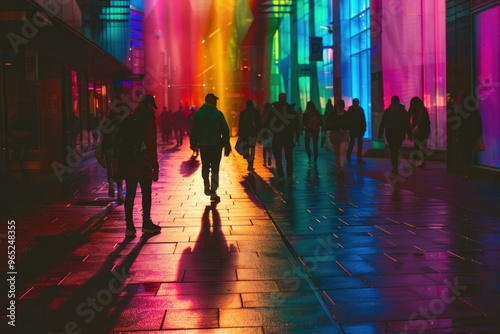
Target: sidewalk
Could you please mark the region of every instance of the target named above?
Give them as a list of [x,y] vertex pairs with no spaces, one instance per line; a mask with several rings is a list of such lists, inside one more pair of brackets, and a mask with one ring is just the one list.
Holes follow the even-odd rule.
[[[203,189],[198,160],[190,160],[191,151],[185,145],[181,148],[165,148],[162,152],[160,166],[160,181],[154,184],[152,218],[162,226],[162,233],[151,237],[138,236],[132,240],[124,238],[123,206],[110,205],[107,209],[84,206],[80,209],[63,202],[56,202],[45,210],[56,216],[70,210],[82,221],[84,216],[98,215],[83,237],[71,239],[79,244],[61,246],[60,252],[67,252],[42,270],[29,272],[30,279],[22,279],[26,272],[19,272],[19,278],[24,284],[18,287],[19,295],[17,324],[23,333],[74,331],[81,329],[83,333],[95,333],[182,330],[249,333],[338,333],[342,332],[300,265],[283,241],[269,216],[243,179],[235,155],[222,159],[220,189],[221,202],[216,208],[210,207],[209,198],[202,194]],[[76,187],[84,185],[90,190],[85,197],[106,201],[105,176],[94,165],[77,177]],[[50,246],[52,252],[37,251],[30,259],[30,263],[46,263],[44,256],[50,255],[61,244],[59,239]],[[53,218],[33,212],[35,217],[30,214],[18,218],[19,222],[30,219],[32,224],[37,218]],[[135,218],[136,226],[140,232],[140,196],[136,199]],[[68,214],[61,221],[74,219]],[[61,229],[52,233],[62,234],[62,224]]]
[[[190,159],[191,153],[186,143],[182,148],[162,147],[160,181],[153,185],[153,221],[162,225],[162,234],[150,237],[124,238],[123,206],[117,206],[108,199],[104,170],[95,164],[86,168],[48,202],[16,218],[18,239],[37,240],[23,263],[31,264],[19,272],[17,323],[24,333],[74,331],[81,328],[83,333],[138,332],[281,333],[417,333],[421,329],[428,333],[500,333],[500,321],[494,317],[499,309],[500,283],[500,182],[487,175],[478,175],[471,181],[463,181],[459,175],[447,173],[444,162],[430,161],[427,169],[404,173],[395,186],[387,182],[388,159],[369,158],[366,165],[347,164],[345,179],[338,179],[334,172],[334,153],[321,150],[317,166],[308,166],[303,146],[296,146],[294,183],[275,184],[274,169],[262,166],[261,151],[257,148],[256,173],[247,173],[244,159],[236,153],[222,160],[220,195],[222,199],[216,209],[210,208],[208,197],[203,195],[199,161]],[[140,197],[136,200],[135,217],[136,227],[140,228]],[[46,238],[34,239],[35,234],[43,232]]]

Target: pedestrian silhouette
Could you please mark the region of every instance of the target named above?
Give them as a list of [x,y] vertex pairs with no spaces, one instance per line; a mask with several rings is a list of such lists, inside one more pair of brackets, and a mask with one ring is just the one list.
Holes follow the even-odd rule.
[[318,145],[320,130],[325,127],[324,125],[324,121],[322,116],[316,107],[313,101],[307,101],[306,109],[302,117],[302,124],[304,125],[305,135],[305,148],[308,158],[309,165],[312,161],[310,143],[312,138],[313,151],[314,157],[314,162],[317,163],[318,153]]
[[351,160],[351,156],[356,140],[357,142],[357,164],[364,164],[365,162],[362,158],[362,153],[363,137],[366,131],[366,127],[367,127],[365,115],[363,108],[359,104],[359,99],[354,97],[353,101],[353,105],[349,107],[348,112],[350,119],[351,124],[350,133],[350,139],[347,151],[346,159],[349,163]]
[[242,110],[239,117],[238,134],[241,148],[247,153],[244,156],[247,161],[247,171],[254,171],[255,148],[259,131],[262,123],[259,111],[255,108],[252,100],[248,100],[246,103],[246,109]]
[[[136,232],[133,221],[133,208],[138,184],[140,184],[142,197],[142,231],[145,233],[158,233],[162,229],[151,221],[152,189],[152,182],[158,181],[159,169],[157,153],[157,127],[153,108],[157,109],[153,95],[144,95],[135,109],[120,125],[120,131],[125,131],[125,126],[126,122],[133,122],[135,130],[139,132],[135,134],[129,133],[130,137],[137,135],[139,142],[139,147],[131,158],[120,161],[119,169],[119,173],[125,179],[126,187],[125,207],[126,229],[126,236],[133,236]],[[115,142],[115,157],[117,154],[116,140]],[[119,132],[116,139],[119,139]]]
[[293,157],[293,149],[295,145],[294,139],[298,143],[300,139],[300,128],[298,116],[294,109],[294,106],[286,103],[286,93],[280,93],[278,101],[273,103],[274,110],[273,108],[270,124],[270,128],[273,133],[273,153],[275,158],[278,177],[278,184],[283,184],[284,180],[284,174],[282,158],[284,152],[286,163],[286,171],[288,180],[291,184],[293,181],[293,170],[294,166]]
[[202,170],[202,176],[204,183],[204,191],[205,195],[210,196],[211,201],[216,203],[220,202],[220,198],[216,192],[219,186],[219,170],[223,147],[225,156],[229,155],[231,151],[231,146],[229,140],[229,128],[223,113],[217,109],[217,103],[218,97],[211,93],[205,95],[205,102],[201,108],[195,113],[190,139],[190,148],[194,151],[200,151]]
[[415,161],[411,161],[411,164],[421,168],[425,168],[426,164],[427,156],[428,152],[427,147],[427,143],[430,133],[430,121],[428,111],[423,102],[419,97],[416,96],[411,99],[409,108],[408,113],[411,119],[412,134],[414,142],[414,150],[419,152],[418,157],[422,162],[417,166]]
[[346,157],[347,148],[350,136],[349,131],[351,124],[349,114],[345,110],[345,102],[342,100],[338,100],[335,106],[335,110],[328,116],[327,122],[327,128],[330,132],[330,140],[334,150],[336,165],[336,171],[338,176],[343,177],[344,175],[344,168]]
[[401,105],[400,100],[398,96],[393,96],[391,99],[391,104],[384,112],[379,128],[378,136],[380,140],[384,134],[389,147],[391,156],[392,174],[397,175],[398,173],[398,167],[399,151],[404,140],[407,136],[411,141],[412,137],[410,122],[407,112],[403,105]]

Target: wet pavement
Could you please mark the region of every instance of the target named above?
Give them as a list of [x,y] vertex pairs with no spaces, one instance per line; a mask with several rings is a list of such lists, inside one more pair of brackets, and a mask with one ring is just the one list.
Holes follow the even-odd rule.
[[[31,333],[163,333],[500,333],[500,180],[495,176],[477,174],[472,181],[463,181],[459,175],[447,173],[445,162],[429,161],[425,170],[402,168],[400,179],[393,180],[388,174],[390,163],[386,158],[366,158],[366,165],[346,164],[346,177],[338,178],[334,171],[334,157],[331,151],[321,150],[317,165],[308,165],[303,146],[296,147],[294,180],[279,186],[271,168],[262,165],[261,150],[257,150],[256,171],[248,174],[245,161],[235,153],[221,161],[220,203],[214,207],[203,193],[199,159],[192,159],[186,142],[182,148],[161,145],[160,181],[153,185],[152,220],[163,228],[161,234],[144,237],[140,231],[140,197],[136,198],[135,223],[139,234],[134,238],[124,238],[124,209],[108,198],[105,171],[91,160],[70,181],[49,186],[40,182],[40,193],[18,207],[8,206],[7,218],[16,220],[17,279],[16,332]],[[2,315],[3,326],[8,320]]]

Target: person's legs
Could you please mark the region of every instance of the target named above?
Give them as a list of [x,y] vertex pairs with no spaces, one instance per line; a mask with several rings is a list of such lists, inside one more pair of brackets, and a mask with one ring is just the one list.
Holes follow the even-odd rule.
[[389,142],[388,143],[391,154],[391,159],[392,171],[393,175],[398,173],[398,166],[399,152],[402,142],[399,141],[395,142],[391,142],[393,141]]
[[211,186],[210,190],[212,195],[215,195],[217,190],[219,186],[219,173],[220,163],[222,155],[222,149],[221,147],[216,145],[217,146],[211,146],[210,160],[211,170]]
[[209,147],[205,146],[200,146],[199,152],[200,151],[201,162],[202,172],[202,176],[204,183],[204,194],[208,196],[209,194],[210,196],[210,183],[209,179],[210,165],[210,160],[211,162]]
[[309,162],[311,162],[311,152],[310,145],[312,133],[311,131],[306,130],[305,133],[305,147],[306,153],[308,157]]
[[319,136],[319,132],[316,132],[312,134],[313,143],[314,161],[315,162],[317,161],[318,155],[318,146]]
[[361,163],[362,161],[363,149],[363,136],[361,135],[356,137],[357,141],[357,159],[358,163]]
[[293,158],[293,146],[290,144],[288,144],[284,147],[284,151],[286,163],[286,167],[287,175],[288,179],[294,178],[293,177],[293,171],[294,167]]
[[145,179],[147,180],[143,180],[139,181],[141,187],[142,201],[142,207],[143,225],[150,221],[151,219],[150,212],[151,214],[152,196],[152,180],[151,180]]
[[352,135],[351,134],[347,150],[346,157],[347,161],[350,162],[351,160],[351,156],[355,142],[356,137]]
[[340,150],[339,157],[340,169],[343,170],[345,164],[347,148],[349,143],[348,141],[341,141],[339,144],[339,152]]
[[125,179],[127,190],[124,206],[125,211],[126,227],[126,236],[130,236],[135,235],[135,228],[133,222],[133,209],[134,201],[136,194],[138,181],[130,179]]
[[273,152],[276,163],[276,169],[278,176],[279,179],[283,179],[284,175],[282,160],[282,151],[283,147],[279,141],[275,140],[274,142],[273,140]]

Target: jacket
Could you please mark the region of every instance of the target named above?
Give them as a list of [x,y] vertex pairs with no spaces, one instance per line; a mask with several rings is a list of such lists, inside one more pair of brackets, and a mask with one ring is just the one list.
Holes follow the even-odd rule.
[[226,147],[230,146],[229,141],[229,127],[222,112],[213,105],[206,103],[195,113],[190,137],[190,143],[191,147],[208,146],[218,145],[222,147]]
[[406,136],[410,139],[412,139],[412,135],[411,131],[410,120],[407,112],[405,108],[400,104],[391,104],[384,112],[379,128],[379,132],[378,136],[380,140],[385,132],[385,136],[388,142],[403,142]]

